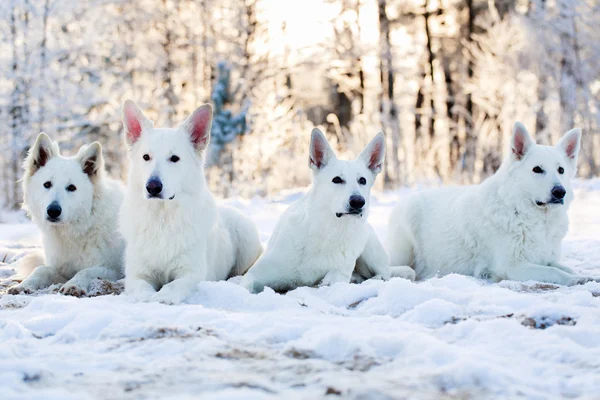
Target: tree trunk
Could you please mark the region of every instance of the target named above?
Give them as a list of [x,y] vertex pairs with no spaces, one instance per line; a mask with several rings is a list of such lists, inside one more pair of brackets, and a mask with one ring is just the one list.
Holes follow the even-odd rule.
[[434,99],[435,74],[434,67],[434,62],[435,56],[432,49],[432,37],[429,24],[429,20],[431,13],[428,11],[429,1],[425,0],[424,11],[424,24],[426,37],[427,59],[429,68],[430,84],[430,90],[429,101],[430,105],[429,116],[429,122],[428,126],[429,130],[429,139],[431,145],[435,134],[435,115],[436,115]]
[[[463,172],[472,180],[475,178],[475,166],[477,143],[477,137],[474,131],[474,122],[473,104],[471,95],[469,92],[466,97],[466,104],[465,108],[467,113],[465,123],[466,134],[463,159]],[[467,24],[467,41],[471,46],[473,41],[474,25],[476,14],[473,3],[473,0],[467,0],[468,19]],[[467,67],[468,80],[471,82],[474,74],[474,65],[470,56]]]
[[164,91],[164,95],[167,101],[168,108],[167,113],[167,120],[170,125],[176,122],[176,112],[177,98],[173,83],[173,73],[175,69],[175,66],[173,62],[173,46],[176,40],[175,35],[169,24],[169,19],[170,10],[166,0],[163,0],[163,7],[165,14],[164,23],[165,35],[162,44],[163,50],[165,57],[165,62],[162,69],[163,80],[162,85]]
[[[43,20],[42,35],[42,40],[40,44],[40,84],[45,87],[46,85],[46,78],[45,74],[48,66],[47,55],[48,22],[50,10],[50,0],[45,0],[44,3]],[[43,91],[39,90],[38,102],[39,112],[38,121],[39,131],[45,131],[45,103],[43,95]]]
[[383,131],[388,126],[391,133],[391,147],[386,154],[386,160],[384,164],[384,184],[387,188],[394,183],[399,184],[403,181],[400,176],[400,168],[398,154],[400,143],[401,135],[398,117],[398,112],[394,97],[394,76],[393,59],[391,50],[390,29],[390,22],[386,10],[387,0],[378,0],[379,35],[380,61],[380,79],[383,92],[381,98],[380,108]]

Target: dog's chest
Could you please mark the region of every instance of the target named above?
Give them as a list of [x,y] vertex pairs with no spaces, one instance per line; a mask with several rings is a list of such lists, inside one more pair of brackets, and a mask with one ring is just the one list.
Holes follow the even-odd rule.
[[567,227],[566,217],[559,216],[553,217],[539,218],[516,218],[512,221],[511,228],[507,236],[509,247],[513,249],[512,253],[516,262],[524,261],[539,264],[546,265],[558,258],[560,251],[560,244],[562,239],[566,233]]
[[111,247],[112,243],[104,238],[94,234],[79,236],[65,233],[50,235],[44,238],[44,248],[46,255],[48,265],[52,265],[64,276],[69,279],[84,268],[95,266],[102,266],[111,267],[114,260],[103,257],[103,248]]
[[301,271],[313,272],[319,275],[337,269],[342,270],[353,269],[356,261],[363,251],[368,238],[368,232],[364,226],[357,226],[351,225],[340,228],[324,229],[321,227],[315,227],[309,230],[306,240],[306,244],[301,253]]
[[214,213],[209,212],[205,214],[184,212],[180,209],[174,210],[154,210],[150,212],[136,215],[127,238],[128,246],[135,253],[135,257],[149,275],[162,275],[176,274],[179,269],[195,264],[204,264],[202,253],[206,259],[206,248],[207,238],[212,230],[214,223]]

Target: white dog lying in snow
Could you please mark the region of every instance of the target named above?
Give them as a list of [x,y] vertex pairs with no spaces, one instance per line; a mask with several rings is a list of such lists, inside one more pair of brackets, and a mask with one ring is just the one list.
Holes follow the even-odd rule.
[[571,181],[575,174],[581,137],[581,129],[574,129],[566,133],[555,147],[538,145],[532,140],[522,124],[516,122],[511,142],[511,150],[496,174],[479,185],[428,190],[414,194],[396,206],[388,224],[387,247],[393,265],[412,265],[420,279],[453,273],[469,275],[499,281],[504,279],[522,281],[532,280],[565,285],[579,284],[587,280],[559,262],[562,241],[568,230],[567,210],[573,198]]
[[45,259],[35,254],[22,260],[19,267],[19,275],[29,275],[23,282],[9,290],[10,294],[27,293],[56,284],[63,284],[60,293],[81,296],[90,290],[90,284],[96,277],[115,281],[122,276],[122,259],[124,243],[117,230],[118,211],[123,199],[123,187],[119,182],[105,177],[101,145],[97,142],[82,147],[76,156],[67,158],[60,155],[58,144],[51,141],[45,133],[41,133],[26,158],[23,184],[24,194],[24,207],[42,233]]
[[[314,184],[308,194],[292,205],[284,212],[273,233],[266,251],[242,279],[240,284],[252,292],[260,292],[267,286],[279,291],[291,290],[299,286],[327,285],[339,282],[349,283],[355,269],[362,277],[388,279],[391,274],[387,254],[367,220],[369,211],[370,191],[376,177],[380,171],[384,155],[385,141],[382,133],[378,134],[354,161],[338,160],[321,131],[314,129],[311,138],[309,164],[314,172]],[[414,278],[414,272],[406,266],[392,270],[394,276]]]
[[134,103],[128,100],[123,104],[123,118],[129,150],[129,168],[128,187],[120,215],[120,226],[127,243],[126,254],[126,292],[142,300],[153,300],[173,304],[183,302],[202,280],[226,280],[229,276],[242,274],[253,264],[262,251],[258,232],[253,222],[233,208],[223,207],[217,208],[213,197],[206,184],[204,173],[204,152],[209,142],[212,114],[211,105],[203,105],[195,111],[176,129],[155,128]]

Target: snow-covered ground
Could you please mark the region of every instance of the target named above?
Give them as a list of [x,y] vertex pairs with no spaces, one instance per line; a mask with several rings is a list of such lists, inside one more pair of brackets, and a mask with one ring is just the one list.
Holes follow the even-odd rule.
[[[457,275],[416,283],[398,279],[387,282],[376,281],[319,288],[301,288],[281,296],[269,290],[254,296],[232,282],[208,282],[200,284],[198,294],[183,306],[138,303],[124,294],[87,298],[64,297],[49,290],[34,296],[12,296],[4,294],[14,272],[14,261],[39,245],[39,234],[31,223],[0,224],[0,305],[0,399],[168,398],[247,399],[278,398],[316,399],[328,395],[360,399],[415,398],[423,399],[466,398],[556,398],[561,397],[600,398],[600,282],[569,288],[531,282],[504,282],[496,284]],[[563,246],[566,264],[585,274],[600,276],[600,181],[578,182],[577,198],[571,209],[571,231]],[[300,194],[291,192],[275,200],[227,201],[255,219],[265,244],[279,215]],[[370,220],[382,238],[392,205],[407,191],[379,194]]]

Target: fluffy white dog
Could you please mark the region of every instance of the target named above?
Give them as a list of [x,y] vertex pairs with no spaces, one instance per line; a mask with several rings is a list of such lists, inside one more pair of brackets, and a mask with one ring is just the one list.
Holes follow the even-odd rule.
[[209,142],[212,114],[211,105],[203,105],[196,110],[176,129],[155,128],[132,101],[128,100],[123,104],[123,119],[129,151],[129,174],[126,194],[120,215],[120,228],[126,240],[126,292],[144,301],[157,301],[174,304],[184,301],[196,288],[199,282],[207,280],[222,280],[234,275],[243,274],[259,256],[262,250],[257,229],[253,222],[234,209],[225,207],[217,207],[214,199],[206,184],[204,173],[204,152]]
[[571,130],[554,146],[537,145],[521,123],[516,123],[511,141],[510,151],[497,173],[478,185],[427,190],[410,196],[395,207],[388,225],[387,247],[392,263],[412,266],[420,279],[455,273],[490,279],[494,281],[507,280],[525,281],[532,280],[565,285],[579,284],[587,280],[559,262],[562,241],[568,230],[567,210],[573,198],[571,180],[575,176],[581,137],[580,129]]
[[392,272],[396,276],[414,278],[414,272],[406,266],[390,270],[388,256],[372,228],[367,221],[369,210],[371,188],[383,162],[385,145],[383,133],[378,134],[361,153],[357,159],[352,161],[338,160],[323,134],[318,129],[314,129],[311,138],[309,164],[314,173],[313,185],[307,195],[289,207],[284,213],[276,226],[265,253],[242,279],[241,285],[253,292],[260,292],[267,286],[279,291],[291,290],[299,286],[327,285],[339,282],[349,283],[354,271],[366,278],[374,277],[388,280]]
[[115,281],[122,276],[122,259],[124,243],[117,230],[118,211],[122,201],[124,189],[119,182],[105,177],[101,145],[97,142],[82,147],[75,157],[64,157],[60,155],[58,144],[54,142],[44,133],[39,134],[25,161],[25,171],[23,183],[24,197],[24,207],[41,231],[45,256],[34,254],[23,259],[19,268],[20,275],[29,275],[23,282],[9,290],[10,294],[27,293],[56,284],[62,284],[61,293],[82,296],[90,290],[90,284],[96,277]]

